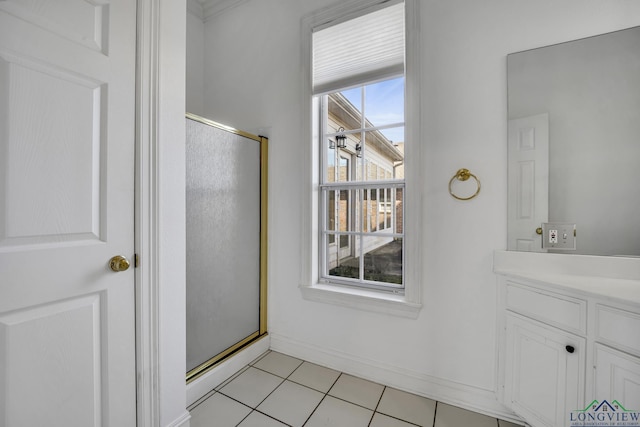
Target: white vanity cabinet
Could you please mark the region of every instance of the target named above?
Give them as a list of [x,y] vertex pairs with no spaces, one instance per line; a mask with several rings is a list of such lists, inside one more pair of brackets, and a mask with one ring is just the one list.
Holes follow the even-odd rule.
[[596,396],[610,396],[610,399],[615,399],[629,407],[626,409],[640,410],[640,310],[636,307],[628,307],[629,311],[608,305],[598,304],[595,309],[596,324],[594,352],[594,362],[595,368],[594,388]]
[[[509,313],[506,317],[506,351],[505,394],[513,410],[524,419],[530,420],[530,424],[545,426],[563,425],[566,420],[565,408],[575,408],[583,399],[582,389],[574,384],[582,384],[585,360],[584,353],[585,340],[572,334],[568,334],[531,320]],[[570,346],[571,353],[565,349]]]
[[505,268],[504,264],[497,263],[494,267],[498,280],[498,398],[528,425],[535,427],[564,427],[570,425],[571,412],[583,409],[595,400],[612,402],[616,400],[628,410],[640,410],[640,280],[561,274],[542,274],[538,268],[519,270]]
[[503,317],[503,402],[532,426],[565,426],[568,414],[567,410],[581,408],[584,401],[585,367],[586,361],[586,339],[583,334],[576,333],[576,326],[583,323],[586,302],[577,300],[567,300],[563,296],[540,292],[536,289],[506,280],[503,285],[505,308],[502,313]]

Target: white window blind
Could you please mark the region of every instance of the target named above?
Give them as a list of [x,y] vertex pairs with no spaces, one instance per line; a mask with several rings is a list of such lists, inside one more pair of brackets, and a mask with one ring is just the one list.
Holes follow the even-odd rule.
[[324,93],[404,73],[405,40],[404,3],[398,3],[353,19],[314,31],[312,36],[313,54],[313,95]]

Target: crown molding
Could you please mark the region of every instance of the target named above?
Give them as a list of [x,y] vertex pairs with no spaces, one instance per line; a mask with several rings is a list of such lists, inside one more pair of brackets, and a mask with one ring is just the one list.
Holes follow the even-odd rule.
[[202,1],[200,0],[187,0],[187,12],[192,15],[204,21],[205,17],[204,10],[204,5]]
[[245,3],[250,0],[201,0],[203,1],[202,5],[204,14],[204,20],[206,21],[223,13],[243,3]]

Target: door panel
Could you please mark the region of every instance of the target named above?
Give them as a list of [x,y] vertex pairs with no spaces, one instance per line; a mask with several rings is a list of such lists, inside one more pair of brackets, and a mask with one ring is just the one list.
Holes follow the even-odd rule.
[[[65,301],[29,308],[0,316],[0,340],[7,346],[0,359],[0,363],[7,368],[2,382],[8,391],[4,399],[9,417],[8,425],[40,426],[53,425],[100,425],[99,420],[102,384],[100,370],[103,349],[100,337],[101,323],[100,316],[101,294],[93,294]],[[52,400],[51,396],[72,397]],[[60,330],[67,330],[66,334],[60,334]]]
[[0,427],[48,425],[79,426],[135,426],[135,339],[134,268],[116,274],[107,267],[110,257],[120,254],[133,259],[133,241],[135,85],[135,2],[120,1],[95,3],[76,0],[45,2],[30,0],[0,1],[0,277],[0,414]]
[[616,400],[625,405],[627,408],[635,410],[640,404],[640,358],[616,350],[600,344],[595,344],[595,351],[596,366],[595,375],[595,398],[599,400],[607,400],[611,401]]
[[[63,241],[100,240],[102,217],[99,206],[105,206],[104,193],[100,187],[105,170],[100,167],[103,130],[101,104],[103,85],[99,82],[75,76],[69,71],[58,70],[20,58],[0,54],[0,74],[9,90],[4,105],[7,111],[2,166],[5,173],[1,197],[4,203],[4,229],[0,231],[0,248],[28,244],[57,243]],[[55,108],[42,100],[55,100]],[[38,177],[38,179],[25,179],[25,177]]]
[[33,24],[45,29],[50,32],[100,52],[107,53],[109,3],[99,4],[82,0],[60,0],[53,2],[34,0],[6,0],[2,6],[2,10]]

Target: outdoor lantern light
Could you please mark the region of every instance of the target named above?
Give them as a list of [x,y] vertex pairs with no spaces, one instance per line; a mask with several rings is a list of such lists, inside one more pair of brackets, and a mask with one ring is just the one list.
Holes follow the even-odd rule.
[[357,143],[355,147],[356,152],[356,156],[359,158],[363,157],[362,156],[362,145],[361,143]]
[[[347,137],[342,133],[339,134],[335,136],[336,142],[338,148],[346,148],[346,143]],[[344,127],[340,127],[337,132],[344,132]]]

